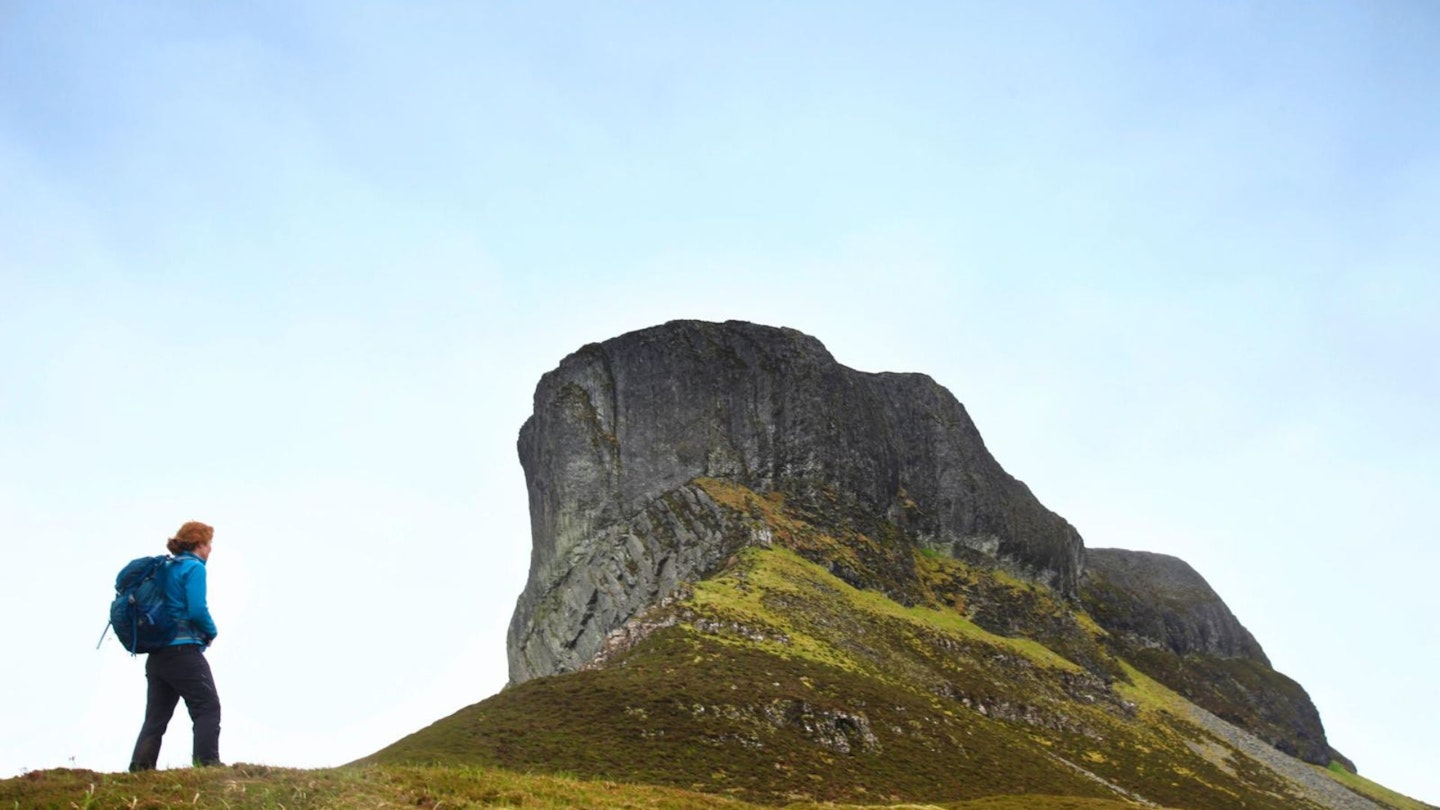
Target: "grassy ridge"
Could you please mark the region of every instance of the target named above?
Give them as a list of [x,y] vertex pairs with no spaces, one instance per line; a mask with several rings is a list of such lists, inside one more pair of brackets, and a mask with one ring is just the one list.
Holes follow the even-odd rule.
[[[1166,806],[1216,810],[1242,807],[1281,810],[1310,807],[1283,779],[1165,708],[1181,697],[1132,670],[1135,685],[1107,681],[1032,639],[998,636],[978,626],[962,613],[925,604],[905,607],[875,592],[856,589],[795,551],[748,549],[727,569],[669,607],[670,621],[604,668],[527,681],[403,739],[366,760],[378,764],[424,763],[560,771],[627,782],[661,784],[778,805],[811,800],[871,804],[938,803],[1035,793],[1117,801],[1136,796]],[[952,579],[982,576],[953,561],[928,560]],[[1046,615],[1053,607],[1036,594],[1034,609]],[[1111,662],[1127,678],[1123,662]]]
[[529,681],[407,737],[367,760],[385,763],[424,762],[495,765],[515,769],[540,768],[709,791],[775,804],[809,800],[862,802],[945,801],[999,794],[1033,792],[1105,797],[1109,792],[1034,749],[1034,743],[1017,729],[990,728],[972,713],[946,715],[943,699],[906,692],[846,670],[773,655],[677,628],[652,637],[619,667]]

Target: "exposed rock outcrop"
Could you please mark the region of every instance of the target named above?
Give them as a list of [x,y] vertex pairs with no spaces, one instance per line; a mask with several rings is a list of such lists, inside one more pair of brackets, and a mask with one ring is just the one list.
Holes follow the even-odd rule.
[[962,404],[925,374],[863,373],[840,365],[815,338],[793,330],[736,322],[677,321],[581,348],[542,378],[535,393],[533,414],[522,428],[518,448],[529,491],[533,545],[530,575],[509,627],[510,681],[574,670],[595,655],[607,633],[684,581],[702,576],[745,543],[761,541],[727,519],[692,481],[698,477],[731,479],[759,492],[782,491],[801,501],[825,496],[849,513],[887,521],[903,529],[904,541],[1006,568],[1072,597],[1077,593],[1083,543],[1074,528],[1049,510],[992,458]]
[[1106,630],[1130,637],[1142,645],[1168,649],[1179,655],[1199,653],[1225,658],[1248,658],[1270,665],[1260,645],[1206,581],[1189,564],[1173,556],[1140,551],[1092,548],[1086,550],[1085,605]]
[[1097,622],[1114,636],[1119,653],[1135,666],[1207,710],[1251,732],[1283,752],[1325,766],[1336,756],[1329,748],[1319,714],[1305,690],[1298,683],[1274,670],[1260,645],[1204,579],[1192,567],[1178,558],[1154,553],[1116,549],[1088,549],[1082,587],[1082,602]]
[[[1082,603],[1106,632],[1116,655],[1205,708],[1287,753],[1321,765],[1333,759],[1316,709],[1299,684],[1272,669],[1263,649],[1204,580],[1185,562],[1165,555],[1106,549],[1086,551],[1076,530],[1042,504],[992,458],[962,404],[925,374],[862,373],[838,364],[818,340],[793,330],[736,322],[677,321],[580,348],[542,378],[517,444],[529,495],[533,544],[530,574],[511,622],[508,642],[511,683],[603,665],[645,632],[629,623],[689,583],[721,570],[744,547],[781,542],[851,586],[879,592],[903,606],[940,599],[992,633],[1036,639],[1105,682],[1124,677],[1120,664],[1081,625],[1067,606],[1045,613],[1038,591],[1060,597],[1056,605]],[[1043,587],[985,586],[985,580],[921,574],[918,560],[938,554],[1021,577]]]

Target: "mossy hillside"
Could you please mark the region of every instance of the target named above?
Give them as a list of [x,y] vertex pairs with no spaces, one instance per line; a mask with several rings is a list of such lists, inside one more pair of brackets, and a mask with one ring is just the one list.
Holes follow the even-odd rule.
[[371,766],[306,770],[242,764],[229,767],[164,770],[138,774],[62,769],[30,772],[16,778],[0,781],[0,806],[42,810],[157,810],[173,808],[197,808],[201,810],[305,810],[365,808],[530,808],[534,810],[586,807],[626,810],[742,810],[753,806],[722,797],[660,787],[552,775],[524,774],[491,768],[414,766]]
[[1116,691],[1126,701],[1136,706],[1138,725],[1151,731],[1153,739],[1170,746],[1183,745],[1210,764],[1229,775],[1273,796],[1289,796],[1296,806],[1309,804],[1296,795],[1286,780],[1247,756],[1228,741],[1220,739],[1189,720],[1194,707],[1182,696],[1127,662],[1121,661],[1126,679],[1116,683]]
[[861,590],[876,592],[903,605],[924,605],[957,613],[994,634],[1034,639],[1071,661],[1107,678],[1119,674],[1113,661],[1099,643],[1105,632],[1052,590],[1010,574],[990,561],[972,560],[969,565],[910,538],[898,522],[875,517],[828,488],[757,493],[731,480],[700,477],[693,482],[715,501],[750,522],[752,535],[763,537],[823,566],[832,575]]
[[[1215,715],[1249,731],[1284,752],[1316,764],[1328,763],[1333,757],[1318,712],[1303,687],[1271,667],[1259,645],[1219,601],[1217,596],[1187,564],[1165,556],[1105,549],[1113,569],[1119,554],[1133,569],[1107,572],[1102,568],[1091,568],[1082,580],[1081,599],[1088,612],[1111,633],[1104,639],[1110,651]],[[1164,581],[1160,586],[1136,577],[1134,568],[1151,573]]]
[[1313,766],[1346,787],[1361,795],[1398,810],[1437,810],[1435,806],[1424,803],[1398,793],[1363,777],[1346,768],[1342,763],[1335,761],[1323,769]]
[[[527,808],[531,810],[558,810],[562,808],[613,808],[617,810],[751,810],[762,806],[728,797],[667,787],[564,776],[520,773],[496,768],[465,766],[362,766],[309,770],[243,764],[224,768],[166,770],[144,774],[108,773],[71,769],[37,771],[0,781],[0,806],[44,810],[102,809],[155,810],[194,808],[217,810],[320,810],[324,808],[455,808]],[[1125,810],[1137,806],[1125,800],[1025,794],[954,802],[854,805],[807,803],[787,804],[788,810],[849,810],[890,808],[900,810]],[[1348,772],[1336,764],[1329,775],[1363,795],[1397,810],[1434,810],[1433,806],[1410,799]]]
[[1247,659],[1230,659],[1200,654],[1178,655],[1170,650],[1133,646],[1123,648],[1122,654],[1139,669],[1220,718],[1246,729],[1290,756],[1313,756],[1316,750],[1327,750],[1317,717],[1312,722],[1298,723],[1296,718],[1314,714],[1313,703],[1299,684],[1263,663]]
[[[1127,673],[1127,681],[1117,684],[1117,691],[1127,700],[1135,703],[1143,722],[1157,729],[1184,728],[1186,724],[1181,719],[1191,711],[1191,704],[1181,695],[1127,663],[1121,662]],[[1325,768],[1314,765],[1308,766],[1363,796],[1395,810],[1437,810],[1434,806],[1412,799],[1358,775],[1337,760]],[[1203,746],[1207,756],[1214,757],[1227,767],[1233,764],[1233,748],[1213,743]],[[1190,734],[1193,739],[1206,735],[1193,729]]]
[[380,763],[430,763],[569,773],[594,778],[665,785],[771,804],[824,801],[878,804],[1014,799],[1040,794],[1098,801],[1142,800],[1174,808],[1301,810],[1311,807],[1283,777],[1188,721],[1185,700],[1108,652],[1112,642],[1094,622],[1049,590],[991,568],[967,564],[910,542],[895,525],[816,513],[829,494],[760,493],[706,478],[696,484],[733,516],[753,544],[728,559],[720,570],[635,618],[594,669],[528,681],[426,728],[365,760]]
[[990,724],[974,713],[950,711],[941,697],[918,694],[800,656],[782,656],[677,626],[656,632],[629,652],[620,666],[528,681],[409,736],[365,761],[387,763],[483,764],[521,770],[538,769],[710,791],[761,802],[828,801],[866,802],[937,801],[1032,792],[1105,798],[1108,792],[1040,753],[1020,730]]
[[[225,768],[167,770],[142,774],[107,774],[71,769],[39,771],[0,781],[0,806],[41,810],[177,810],[184,807],[205,810],[318,810],[362,808],[381,810],[426,808],[433,810],[487,808],[645,810],[752,810],[756,805],[725,797],[663,787],[569,777],[519,773],[491,768],[426,766],[373,766],[304,770],[248,765]],[[1028,795],[929,805],[933,810],[1128,810],[1133,804],[1110,800]],[[820,810],[821,804],[794,804],[789,810]],[[845,806],[828,804],[825,810],[845,810]]]
[[1086,614],[1048,588],[1010,575],[1005,570],[965,563],[946,556],[922,551],[915,558],[916,571],[921,581],[927,603],[959,612],[987,631],[1001,636],[1030,638],[1065,658],[1108,680],[1120,676],[1121,672],[1114,658],[1103,648],[1107,633]]
[[[1031,639],[997,636],[972,623],[957,611],[922,606],[904,607],[872,591],[860,591],[830,576],[826,570],[784,549],[744,554],[731,570],[695,587],[694,602],[716,627],[730,627],[736,645],[757,638],[780,655],[808,657],[905,688],[948,697],[942,712],[959,703],[964,710],[1023,725],[1049,752],[1083,764],[1088,770],[1150,799],[1171,798],[1181,806],[1221,807],[1252,790],[1286,796],[1286,785],[1261,767],[1237,777],[1229,765],[1219,765],[1196,754],[1196,739],[1240,755],[1199,729],[1181,722],[1176,711],[1153,726],[1135,723],[1137,710],[1099,678]],[[928,563],[953,578],[983,579],[992,572],[973,572],[954,560],[938,559]],[[1168,759],[1181,780],[1172,780],[1158,763]],[[1025,593],[1035,586],[1010,580],[1004,586]],[[1131,677],[1123,662],[1109,662],[1122,679]],[[1176,702],[1182,699],[1154,683],[1154,692]]]
[[692,481],[719,505],[734,512],[761,542],[782,545],[825,565],[832,574],[844,581],[883,592],[901,603],[911,603],[920,597],[903,535],[894,532],[892,525],[872,520],[865,511],[844,500],[833,488],[811,488],[807,482],[791,482],[797,489],[779,489],[761,494],[728,479],[698,478]]
[[823,567],[787,549],[749,549],[736,557],[731,567],[714,578],[695,584],[689,602],[704,614],[761,628],[769,643],[779,653],[804,655],[845,668],[904,682],[892,671],[873,667],[879,657],[842,642],[860,630],[866,635],[885,635],[883,626],[856,627],[862,622],[924,627],[955,637],[951,642],[962,645],[964,639],[981,640],[988,646],[1002,648],[1065,671],[1078,672],[1082,668],[1030,639],[998,636],[979,627],[959,612],[925,605],[904,606],[874,591],[862,590],[836,578]]
[[[778,804],[799,801],[940,803],[987,796],[1043,794],[1114,800],[1128,794],[1177,808],[1304,808],[1280,780],[1197,730],[1161,716],[1152,723],[1100,678],[1033,641],[990,634],[954,610],[900,605],[873,592],[860,591],[788,549],[746,550],[719,576],[695,585],[693,595],[665,608],[675,619],[600,669],[528,681],[400,741],[365,761],[498,766],[668,785]],[[1240,767],[1208,760],[1194,741],[1217,747]]]
[[[1106,682],[1129,679],[1124,663],[1106,652],[1110,639],[1096,622],[1048,589],[988,566],[971,566],[908,541],[896,526],[847,512],[843,503],[824,491],[793,502],[781,491],[760,495],[723,479],[701,479],[696,482],[717,501],[756,520],[779,545],[789,547],[849,584],[866,588],[830,611],[816,594],[846,593],[847,588],[824,584],[813,570],[807,573],[775,556],[762,570],[776,572],[771,581],[747,583],[756,569],[739,564],[729,573],[739,584],[716,580],[714,592],[745,594],[724,608],[770,628],[754,637],[784,640],[799,651],[828,650],[829,662],[866,671],[865,662],[884,662],[868,673],[901,685],[929,684],[930,690],[959,698],[967,707],[997,708],[1012,717],[1093,738],[1104,722],[1083,719],[1073,704],[1104,706],[1109,714],[1123,716],[1113,691],[1099,686],[1094,678],[1074,677],[1075,661]],[[1232,749],[1241,764],[1209,761],[1199,767],[1183,762],[1197,751],[1223,750],[1229,747],[1171,713],[1163,738],[1177,762],[1173,769],[1202,782],[1209,774],[1211,787],[1236,778],[1272,797],[1289,794],[1284,781]],[[930,607],[946,627],[972,639],[987,629],[1003,635],[1003,640],[987,633],[990,650],[962,649],[964,643],[928,632],[860,632],[864,615],[919,614],[895,602]],[[956,660],[1010,664],[998,679],[958,686],[949,677],[934,681],[935,671],[954,670]],[[908,638],[910,651],[932,659],[929,673],[903,650],[868,647],[856,638]],[[799,616],[801,625],[807,615],[820,616],[808,631],[777,620],[777,616]],[[1102,772],[1112,765],[1123,783],[1126,755],[1096,762]],[[1142,759],[1154,755],[1155,747],[1138,740],[1130,751]],[[1015,662],[1028,660],[1043,666],[1017,677]],[[1028,653],[1017,658],[994,653],[996,645]],[[1072,752],[1096,761],[1095,752],[1080,744]],[[995,697],[984,690],[1002,682],[1007,693]],[[703,601],[712,591],[702,586],[695,594]],[[1159,784],[1159,796],[1178,784]],[[1222,788],[1232,798],[1247,791]],[[880,542],[855,529],[865,526]],[[716,609],[722,601],[710,597],[709,608]],[[757,606],[780,607],[766,615]],[[836,651],[845,651],[843,662],[833,660]],[[1044,665],[1062,664],[1044,675]],[[1146,763],[1135,761],[1138,773]]]
[[[1127,677],[1118,662],[1123,658],[1216,715],[1250,731],[1286,753],[1313,761],[1328,749],[1319,719],[1303,688],[1261,660],[1198,654],[1183,655],[1133,642],[1127,634],[1114,635],[1101,627],[1127,627],[1147,623],[1151,612],[1185,614],[1191,601],[1215,598],[1207,586],[1189,593],[1182,589],[1166,590],[1171,603],[1152,605],[1103,577],[1087,577],[1082,588],[1084,605],[1099,612],[1097,620],[1047,587],[1016,577],[986,561],[962,561],[910,540],[898,524],[866,515],[827,490],[757,493],[726,479],[701,479],[695,481],[713,500],[752,520],[756,530],[867,593],[907,605],[926,606],[967,619],[974,626],[1006,638],[1027,639],[1108,682]],[[842,625],[848,620],[841,615],[833,620]]]

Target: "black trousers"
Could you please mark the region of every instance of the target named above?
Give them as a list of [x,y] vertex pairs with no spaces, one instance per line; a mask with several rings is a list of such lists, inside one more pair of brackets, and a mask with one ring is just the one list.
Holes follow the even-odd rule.
[[146,662],[147,702],[144,722],[131,759],[130,771],[150,770],[156,767],[163,736],[179,700],[183,698],[193,724],[193,760],[196,765],[220,765],[219,742],[221,707],[210,668],[200,645],[179,645],[149,654]]

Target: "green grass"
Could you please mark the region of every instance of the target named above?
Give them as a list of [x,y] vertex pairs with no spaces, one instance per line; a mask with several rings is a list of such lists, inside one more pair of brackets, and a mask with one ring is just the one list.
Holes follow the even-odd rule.
[[1103,575],[1090,572],[1081,587],[1082,602],[1100,623],[1117,631],[1106,642],[1110,651],[1197,705],[1263,739],[1272,740],[1280,750],[1313,763],[1328,761],[1329,749],[1318,713],[1301,685],[1273,669],[1266,661],[1245,657],[1222,657],[1195,651],[1182,655],[1170,649],[1138,642],[1130,636],[1133,629],[1171,621],[1198,608],[1189,600],[1214,598],[1211,593],[1199,591],[1160,600],[1119,587]]
[[[584,775],[702,790],[772,804],[811,801],[867,802],[944,801],[1027,792],[1103,797],[1107,792],[1039,752],[1021,730],[986,722],[973,712],[951,710],[940,697],[911,692],[853,672],[731,645],[679,627],[654,635],[617,668],[532,680],[439,722],[378,753],[371,761],[386,763],[421,762],[499,766],[515,770],[547,768]],[[868,748],[862,730],[826,719],[838,717],[862,718],[877,743]]]
[[1347,770],[1337,762],[1332,762],[1325,770],[1315,766],[1318,770],[1323,770],[1327,775],[1354,791],[1366,797],[1399,810],[1436,810],[1435,807],[1405,796]]
[[[1157,806],[1198,810],[1312,810],[1278,775],[1187,721],[1187,698],[1111,653],[1103,629],[1047,589],[912,546],[886,525],[852,526],[727,483],[697,481],[715,501],[769,530],[774,547],[744,549],[719,573],[652,612],[656,630],[596,669],[527,681],[437,722],[348,767],[311,771],[249,766],[129,775],[55,769],[0,782],[0,808],[211,807],[229,810],[329,808],[624,808],[879,807],[966,810],[1120,810],[1140,796]],[[1351,774],[1331,774],[1352,788],[1401,810],[1425,808]]]
[[[908,802],[941,805],[998,797],[1058,796],[1115,802],[1122,798],[1100,780],[1165,806],[1215,810],[1239,807],[1283,810],[1308,806],[1287,796],[1285,783],[1161,708],[1177,696],[1132,669],[1136,683],[1114,686],[1033,640],[992,634],[958,613],[928,605],[902,606],[873,591],[857,590],[795,551],[748,549],[727,572],[695,586],[692,597],[671,606],[679,623],[657,631],[605,668],[528,681],[417,732],[365,760],[372,764],[425,764],[563,772],[619,782],[663,785],[772,805],[812,802],[894,805]],[[1223,756],[1190,747],[1193,741],[1221,749]]]
[[[671,788],[560,776],[524,774],[491,768],[419,766],[374,766],[303,770],[246,765],[222,768],[169,770],[142,774],[108,774],[66,769],[32,772],[18,778],[0,781],[0,808],[72,810],[105,809],[149,810],[188,808],[223,810],[309,810],[340,808],[463,810],[467,808],[525,808],[529,810],[558,810],[562,808],[603,808],[617,810],[746,810],[759,806],[721,796]],[[1130,810],[1135,805],[1107,800],[1026,795],[933,805],[890,805],[896,808],[935,808],[945,810]],[[841,805],[792,804],[792,810],[840,810]]]
[[782,548],[769,550],[749,549],[741,553],[739,565],[719,577],[695,584],[692,603],[703,612],[726,618],[770,636],[785,636],[787,643],[760,642],[781,655],[799,655],[815,661],[854,671],[866,671],[867,663],[837,646],[831,634],[817,633],[792,619],[793,613],[785,607],[796,600],[829,601],[827,609],[836,622],[843,622],[843,616],[882,617],[951,637],[958,643],[967,639],[1022,656],[1038,665],[1076,673],[1082,668],[1030,638],[1001,636],[983,629],[958,612],[926,605],[905,607],[875,591],[860,590],[832,576],[825,569],[794,552]]
[[603,807],[660,810],[745,808],[744,804],[721,797],[659,787],[551,776],[518,774],[498,769],[455,767],[352,767],[317,770],[302,770],[240,765],[224,768],[170,770],[143,774],[99,774],[88,771],[61,770],[34,772],[0,783],[0,807],[73,809],[78,808],[220,808],[230,810],[308,810],[315,808],[539,808]]

